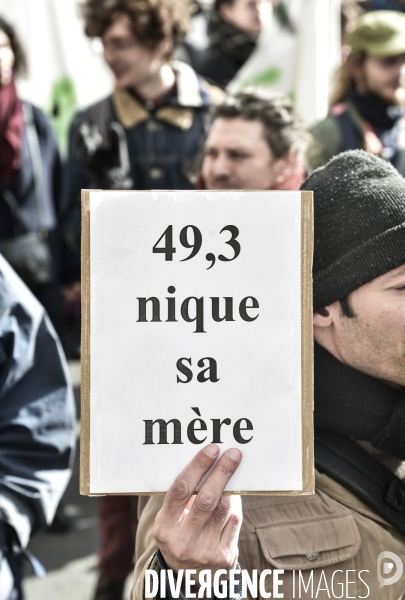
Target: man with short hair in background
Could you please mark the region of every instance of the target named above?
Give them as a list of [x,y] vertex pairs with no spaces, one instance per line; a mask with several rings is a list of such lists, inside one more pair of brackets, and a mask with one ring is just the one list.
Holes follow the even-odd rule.
[[311,137],[306,131],[303,121],[296,112],[290,99],[282,94],[262,89],[251,88],[227,99],[225,103],[216,108],[212,124],[207,137],[200,178],[196,187],[210,189],[250,189],[297,190],[304,181],[306,173],[306,155],[311,142]]

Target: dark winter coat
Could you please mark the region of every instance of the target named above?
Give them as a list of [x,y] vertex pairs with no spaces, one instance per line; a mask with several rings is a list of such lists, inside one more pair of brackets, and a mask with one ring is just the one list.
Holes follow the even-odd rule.
[[[21,166],[16,173],[9,190],[0,189],[0,239],[11,238],[16,235],[41,229],[52,230],[56,228],[58,216],[61,208],[62,166],[56,139],[50,124],[42,111],[36,107],[24,102],[23,105],[24,109],[25,125],[21,148]],[[39,218],[36,201],[33,165],[27,134],[27,121],[31,115],[37,136],[41,158],[44,191],[43,202],[45,209],[43,219]]]
[[76,440],[75,405],[66,363],[58,338],[43,308],[11,268],[4,258],[0,256],[0,490],[0,598],[7,598],[12,584],[7,559],[19,554],[19,549],[26,547],[31,534],[51,523],[57,506],[70,477],[74,449]]

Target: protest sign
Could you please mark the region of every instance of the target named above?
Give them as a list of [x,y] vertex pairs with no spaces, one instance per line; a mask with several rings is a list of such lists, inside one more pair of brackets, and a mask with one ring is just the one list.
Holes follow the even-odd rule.
[[86,494],[163,493],[201,447],[213,441],[223,450],[233,446],[240,447],[244,460],[226,488],[229,492],[290,494],[311,493],[313,484],[312,411],[312,192],[231,191],[83,191],[82,271],[83,301],[81,491]]

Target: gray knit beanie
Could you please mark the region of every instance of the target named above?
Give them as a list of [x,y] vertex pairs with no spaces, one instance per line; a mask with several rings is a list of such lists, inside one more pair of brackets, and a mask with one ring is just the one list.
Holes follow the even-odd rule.
[[405,263],[405,180],[389,163],[362,150],[343,152],[331,160],[324,166],[314,171],[303,184],[301,189],[314,191],[314,236],[313,293],[314,311],[341,299],[351,292],[379,276]]

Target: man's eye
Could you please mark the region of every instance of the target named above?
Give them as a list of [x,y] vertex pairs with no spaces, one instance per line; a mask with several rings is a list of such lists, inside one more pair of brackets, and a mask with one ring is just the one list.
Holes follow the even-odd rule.
[[128,46],[128,44],[126,42],[122,41],[118,42],[117,41],[114,45],[113,43],[113,48],[118,51],[126,49]]
[[246,158],[247,158],[248,155],[243,153],[233,152],[229,154],[230,157],[235,160],[240,160]]
[[387,67],[391,67],[396,65],[398,61],[398,58],[395,56],[391,57],[389,57],[380,59],[380,62],[382,66]]
[[398,291],[405,291],[405,285],[404,285],[400,287],[398,287],[395,289]]
[[206,157],[215,158],[217,156],[217,152],[214,150],[210,149],[206,149],[204,152],[204,154]]
[[120,40],[116,39],[118,40],[112,40],[110,43],[104,44],[104,49],[109,48],[111,51],[116,52],[120,52],[124,51],[128,49],[132,46],[134,45],[134,41],[130,39],[124,39]]

